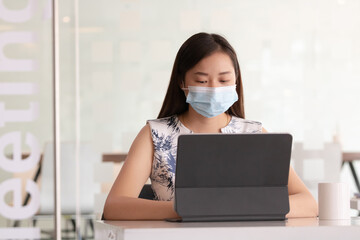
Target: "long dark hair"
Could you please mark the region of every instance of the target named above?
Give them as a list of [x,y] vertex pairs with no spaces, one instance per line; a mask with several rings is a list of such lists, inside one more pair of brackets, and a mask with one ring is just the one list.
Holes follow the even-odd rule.
[[220,35],[201,32],[194,35],[184,42],[177,54],[173,67],[169,85],[162,107],[158,116],[158,118],[162,118],[171,116],[175,114],[181,114],[188,110],[188,103],[186,103],[186,96],[181,88],[184,84],[186,72],[195,66],[199,61],[217,51],[221,51],[227,54],[232,61],[235,70],[236,82],[236,89],[239,99],[225,113],[242,118],[245,118],[244,108],[243,89],[239,64],[237,58],[235,51],[225,38]]

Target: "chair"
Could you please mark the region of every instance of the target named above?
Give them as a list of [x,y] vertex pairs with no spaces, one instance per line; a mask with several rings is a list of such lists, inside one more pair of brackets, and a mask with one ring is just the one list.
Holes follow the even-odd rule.
[[151,184],[145,184],[142,189],[139,195],[139,198],[153,200],[155,199],[155,195],[151,187]]
[[[349,166],[351,171],[352,177],[353,175],[354,182],[356,186],[358,192],[360,193],[360,184],[359,179],[356,172],[354,164],[355,161],[359,161],[360,159],[360,152],[343,152],[342,159],[342,168],[344,167],[345,163],[348,163]],[[359,213],[360,215],[360,212]]]
[[294,169],[299,176],[303,181],[315,198],[317,199],[317,186],[319,182],[338,182],[340,178],[340,174],[342,159],[341,146],[337,143],[325,143],[324,149],[304,149],[303,144],[299,142],[295,142],[294,147],[292,153],[293,165]]
[[[80,146],[79,156],[80,166],[80,178],[79,201],[81,217],[87,221],[86,226],[89,225],[93,233],[93,227],[94,197],[96,190],[93,177],[93,166],[95,162],[100,162],[101,156],[95,152],[89,143],[81,143]],[[63,216],[67,216],[66,219],[70,220],[73,226],[73,231],[75,231],[76,199],[76,186],[75,157],[75,142],[63,142],[61,145],[61,157],[60,161],[61,169],[61,211]],[[33,224],[36,225],[36,221],[46,216],[52,216],[54,212],[54,181],[53,168],[54,160],[52,143],[46,143],[43,157],[41,179],[40,210],[38,214],[33,217]]]
[[[155,198],[154,192],[153,191],[151,187],[151,184],[145,184],[142,189],[138,197],[139,198],[151,200],[154,200]],[[102,214],[101,220],[107,220],[104,218],[104,214]]]

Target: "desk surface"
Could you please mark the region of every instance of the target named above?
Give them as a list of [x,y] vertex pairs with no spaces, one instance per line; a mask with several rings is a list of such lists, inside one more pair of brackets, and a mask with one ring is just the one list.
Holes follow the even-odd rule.
[[342,158],[343,162],[350,162],[358,160],[360,160],[360,152],[343,152],[342,154]]
[[[125,153],[103,153],[102,160],[104,162],[112,162],[119,163],[125,161],[127,154]],[[358,160],[360,160],[360,152],[343,152],[342,155],[342,161],[346,162],[350,162]]]
[[327,221],[314,218],[305,218],[289,219],[285,221],[279,221],[225,222],[205,222],[183,223],[174,223],[162,221],[97,221],[95,224],[95,239],[109,239],[113,240],[118,239],[131,240],[135,239],[158,240],[167,240],[212,239],[274,239],[278,240],[285,239],[299,240],[322,239],[330,240],[334,239],[344,239],[348,240],[360,238],[360,217],[354,217],[348,220]]

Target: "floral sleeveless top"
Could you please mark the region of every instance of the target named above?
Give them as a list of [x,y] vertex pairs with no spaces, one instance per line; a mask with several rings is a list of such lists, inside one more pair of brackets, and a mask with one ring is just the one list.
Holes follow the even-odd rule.
[[[178,136],[182,134],[189,134],[193,132],[187,128],[181,123],[176,115],[173,116],[160,119],[150,120],[146,121],[150,125],[152,138],[154,147],[154,156],[152,165],[152,169],[150,177],[151,185],[155,195],[155,200],[170,201],[174,199],[175,176],[176,160]],[[247,120],[233,116],[232,116],[228,125],[221,129],[221,133],[262,133],[262,125],[260,122]]]

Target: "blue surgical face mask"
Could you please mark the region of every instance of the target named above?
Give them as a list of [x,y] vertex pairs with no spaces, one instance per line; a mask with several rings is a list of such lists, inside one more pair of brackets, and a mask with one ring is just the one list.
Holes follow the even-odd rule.
[[236,85],[221,87],[208,87],[190,86],[187,88],[182,88],[189,91],[187,97],[186,102],[190,104],[194,110],[195,110],[200,114],[208,118],[214,117],[226,111],[238,100],[238,96],[236,90]]

